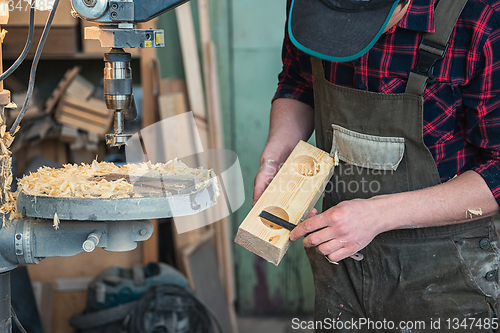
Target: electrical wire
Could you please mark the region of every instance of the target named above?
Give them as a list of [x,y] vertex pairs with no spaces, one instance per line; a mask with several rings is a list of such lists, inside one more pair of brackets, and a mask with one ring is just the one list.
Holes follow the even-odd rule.
[[22,325],[15,312],[11,304],[11,308],[12,318],[13,318],[16,325],[21,332],[22,333],[27,333],[27,332]]
[[[159,332],[172,333],[176,333],[178,324],[182,321],[182,315],[186,316],[189,323],[188,327],[183,327],[191,332],[213,333],[213,322],[219,333],[223,333],[220,324],[216,318],[206,306],[202,303],[189,291],[176,285],[168,284],[163,284],[151,287],[138,302],[137,306],[128,314],[123,323],[123,327],[122,332],[135,333],[154,333]],[[168,328],[163,316],[166,313],[170,314],[171,323]]]
[[16,132],[19,125],[26,112],[31,100],[34,88],[36,72],[43,48],[46,40],[60,0],[55,0],[50,14],[48,18],[44,29],[35,53],[30,73],[28,89],[23,107],[21,111],[17,117],[9,132],[13,137]]
[[0,81],[3,81],[15,71],[25,59],[28,53],[32,43],[34,31],[34,27],[35,5],[35,0],[32,0],[30,7],[30,13],[29,28],[28,37],[24,48],[22,52],[15,62],[5,71],[0,75]]

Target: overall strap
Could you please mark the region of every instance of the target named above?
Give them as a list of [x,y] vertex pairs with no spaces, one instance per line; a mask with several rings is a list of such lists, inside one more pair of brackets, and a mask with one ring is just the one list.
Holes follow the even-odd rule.
[[323,64],[322,59],[316,58],[318,57],[311,56],[310,59],[312,67],[312,70],[313,76],[317,77],[321,77],[324,78],[325,76],[324,72],[324,68]]
[[435,24],[435,33],[426,33],[423,37],[418,49],[418,62],[416,67],[410,71],[405,93],[422,96],[428,82],[432,84],[435,80],[433,73],[434,66],[436,62],[443,59],[448,47],[448,41],[460,15],[468,0],[440,0],[435,10],[434,20]]

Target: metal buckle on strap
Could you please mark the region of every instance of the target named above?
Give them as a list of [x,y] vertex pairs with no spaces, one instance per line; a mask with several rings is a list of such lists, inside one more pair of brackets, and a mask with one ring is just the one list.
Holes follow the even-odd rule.
[[416,67],[410,71],[428,77],[427,82],[430,84],[435,82],[435,78],[433,74],[434,66],[438,61],[443,59],[449,45],[448,42],[444,47],[441,45],[435,44],[423,39],[419,46],[418,51],[418,62]]

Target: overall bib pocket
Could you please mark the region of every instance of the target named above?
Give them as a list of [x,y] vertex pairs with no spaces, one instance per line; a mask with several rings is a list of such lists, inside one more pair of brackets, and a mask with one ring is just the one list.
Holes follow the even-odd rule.
[[405,139],[398,137],[387,137],[370,135],[356,132],[334,124],[333,123],[332,148],[330,153],[333,157],[337,152],[339,160],[354,166],[376,170],[396,171],[404,156],[405,146]]

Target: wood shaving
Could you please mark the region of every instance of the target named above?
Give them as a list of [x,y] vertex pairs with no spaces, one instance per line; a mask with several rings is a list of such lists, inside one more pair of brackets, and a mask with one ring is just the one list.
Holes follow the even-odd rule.
[[57,212],[54,213],[53,226],[55,230],[58,230],[59,228],[60,221],[58,217]]
[[14,137],[8,132],[6,132],[3,138],[5,146],[8,148],[10,147],[14,140]]
[[466,218],[468,218],[472,219],[477,216],[482,216],[483,214],[482,209],[480,208],[478,209],[468,209],[466,212]]
[[[0,117],[0,194],[0,202],[2,205],[0,208],[0,214],[3,214],[2,221],[3,227],[7,221],[6,215],[9,215],[9,221],[11,221],[15,218],[19,218],[21,215],[17,210],[15,199],[15,194],[10,191],[12,180],[12,173],[11,169],[12,165],[12,160],[11,153],[8,149],[12,143],[14,139],[7,130],[2,117]],[[16,128],[17,133],[20,127]]]
[[[133,178],[148,177],[158,177],[178,175],[187,176],[195,182],[197,190],[206,186],[215,175],[212,170],[207,170],[202,168],[192,169],[179,160],[175,159],[165,163],[153,164],[149,162],[138,164],[130,164],[122,166],[117,166],[112,163],[95,161],[91,164],[67,164],[58,169],[47,167],[41,167],[38,171],[20,179],[18,184],[21,191],[28,195],[37,196],[71,197],[78,198],[123,198],[142,197],[142,195],[134,192],[133,185],[125,178],[129,177],[133,184]],[[99,179],[98,177],[111,174],[121,175],[125,177],[114,180]]]
[[334,166],[338,166],[339,164],[339,162],[338,151],[336,151],[333,158],[334,160]]
[[326,254],[325,256],[326,260],[331,264],[339,265],[339,263],[331,260],[329,258]]
[[0,33],[0,43],[3,43],[3,41],[5,37],[8,32],[7,30],[3,29],[2,29]]
[[20,126],[18,126],[14,132],[13,135],[14,135],[20,130]]

